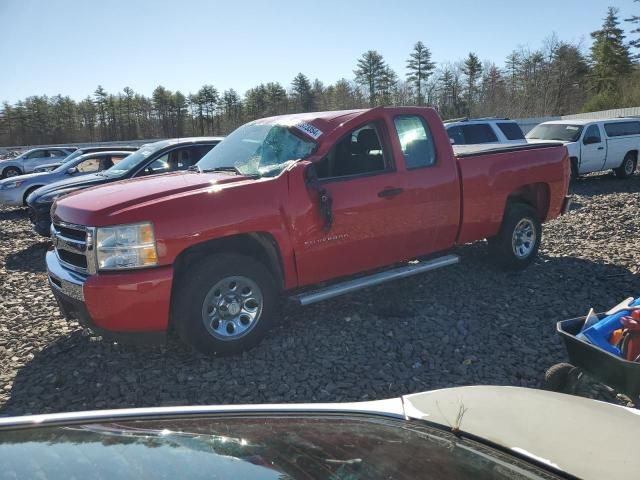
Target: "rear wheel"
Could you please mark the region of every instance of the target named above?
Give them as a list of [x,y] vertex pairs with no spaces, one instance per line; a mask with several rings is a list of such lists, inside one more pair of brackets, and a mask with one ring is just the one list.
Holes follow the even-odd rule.
[[278,295],[273,276],[262,263],[250,257],[236,254],[217,254],[197,263],[192,269],[183,276],[175,296],[173,320],[177,330],[182,339],[203,353],[214,355],[231,355],[247,350],[258,344],[270,327],[277,309]]
[[19,168],[10,166],[10,167],[5,168],[2,172],[2,178],[9,178],[15,176],[21,175],[22,173],[20,169]]
[[623,160],[622,164],[618,168],[613,170],[617,178],[625,179],[634,175],[637,165],[637,159],[635,153],[627,153]]
[[489,251],[493,260],[505,269],[516,270],[524,268],[530,264],[537,255],[542,235],[542,228],[536,212],[531,206],[521,203],[511,203],[507,207],[500,231],[495,237],[488,239]]

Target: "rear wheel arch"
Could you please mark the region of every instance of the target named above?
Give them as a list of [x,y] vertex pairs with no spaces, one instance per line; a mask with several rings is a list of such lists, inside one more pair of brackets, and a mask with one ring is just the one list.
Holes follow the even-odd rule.
[[518,203],[525,204],[535,209],[537,213],[538,220],[543,223],[546,218],[548,213],[550,201],[550,189],[548,184],[543,183],[533,183],[535,184],[526,185],[520,188],[508,195],[504,210],[503,216],[505,215],[510,205]]

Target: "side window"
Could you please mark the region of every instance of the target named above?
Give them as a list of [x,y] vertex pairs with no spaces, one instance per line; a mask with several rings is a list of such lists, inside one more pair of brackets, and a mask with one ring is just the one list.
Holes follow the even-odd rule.
[[616,122],[612,123],[605,123],[604,128],[606,132],[609,137],[614,137],[630,135],[636,135],[640,134],[640,122]]
[[513,122],[506,122],[502,123],[497,123],[498,127],[506,137],[509,140],[524,140],[524,135],[520,127],[517,123]]
[[590,125],[586,131],[583,138],[583,144],[587,145],[592,144],[601,143],[601,137],[599,129],[597,125]]
[[99,171],[100,163],[100,158],[89,158],[79,163],[76,167],[79,172],[84,173],[90,173]]
[[28,159],[34,159],[43,158],[47,157],[47,151],[45,150],[36,150],[28,155],[27,158]]
[[390,164],[382,146],[381,137],[375,124],[371,123],[357,129],[348,134],[333,147],[326,157],[316,164],[316,171],[319,178],[330,178],[357,175],[362,175],[385,171],[389,168]]
[[[111,158],[111,164],[113,165],[117,164],[125,158],[126,158],[126,155],[112,155]],[[108,168],[110,167],[106,167],[104,168]]]
[[430,130],[420,117],[416,116],[403,116],[394,118],[396,130],[401,147],[407,169],[434,165],[436,157],[434,142]]
[[466,144],[466,142],[461,127],[455,126],[456,127],[451,127],[447,129],[448,136],[454,145],[462,145]]
[[[144,174],[148,175],[183,170],[187,169],[196,163],[206,154],[208,150],[203,149],[202,146],[191,146],[170,151],[154,161],[144,169]],[[206,146],[210,150],[212,146]]]
[[56,158],[66,157],[67,155],[66,153],[60,150],[49,150],[49,157]]
[[465,125],[461,126],[465,138],[466,144],[477,144],[497,142],[498,140],[491,126],[487,124],[473,124],[469,125]]

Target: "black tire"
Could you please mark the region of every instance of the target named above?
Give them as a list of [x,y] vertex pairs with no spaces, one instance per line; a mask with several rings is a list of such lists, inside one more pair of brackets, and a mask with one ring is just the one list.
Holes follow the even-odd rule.
[[[192,263],[187,274],[182,275],[174,295],[174,306],[172,314],[172,322],[182,340],[205,354],[221,356],[237,354],[252,348],[260,342],[270,327],[278,308],[278,291],[273,275],[262,263],[250,257],[237,254],[217,254]],[[262,298],[261,309],[257,307],[258,312],[255,323],[248,327],[243,323],[241,327],[248,330],[236,338],[220,339],[219,335],[224,335],[224,324],[229,328],[229,323],[233,323],[231,335],[234,335],[235,326],[242,322],[242,310],[236,323],[230,322],[225,319],[209,323],[209,327],[205,326],[204,316],[205,304],[209,298],[219,297],[221,302],[224,294],[215,295],[213,288],[232,277],[249,279],[257,287]],[[216,308],[209,308],[209,313],[213,314]]]
[[23,197],[23,205],[26,206],[27,206],[27,199],[30,194],[42,186],[35,186],[30,188],[25,192],[25,193]]
[[569,386],[570,376],[575,367],[568,363],[558,363],[548,369],[545,374],[543,387],[545,390],[564,393]]
[[8,178],[14,176],[22,175],[22,171],[17,167],[10,166],[5,168],[2,172],[2,178]]
[[634,175],[637,165],[637,159],[636,154],[630,152],[625,155],[622,164],[617,168],[613,170],[617,178],[624,179],[630,178]]
[[580,176],[578,162],[576,158],[572,158],[570,159],[571,165],[571,181],[575,181],[579,179]]
[[[489,253],[493,260],[504,269],[517,270],[527,267],[537,256],[542,236],[542,227],[535,210],[531,206],[521,203],[512,203],[507,205],[501,229],[496,236],[488,239]],[[522,237],[518,242],[523,244],[516,247],[514,244],[515,230],[522,228],[531,228],[534,237],[532,242],[530,237]],[[521,253],[526,250],[526,254]]]

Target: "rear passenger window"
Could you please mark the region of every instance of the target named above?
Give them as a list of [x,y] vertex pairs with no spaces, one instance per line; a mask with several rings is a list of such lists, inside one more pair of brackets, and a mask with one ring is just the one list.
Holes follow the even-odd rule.
[[513,122],[506,123],[497,123],[498,127],[506,137],[509,140],[524,140],[524,135],[520,127],[517,123]]
[[470,125],[465,125],[461,126],[466,144],[477,144],[497,142],[498,140],[490,125],[486,124],[472,124]]
[[429,166],[434,165],[436,157],[433,139],[430,131],[428,127],[420,117],[416,116],[401,116],[394,119],[396,130],[401,147],[407,169]]
[[447,128],[447,132],[452,144],[459,145],[464,145],[465,143],[465,139],[462,130],[459,126],[455,126],[457,127],[453,127]]
[[640,135],[640,122],[613,122],[611,123],[605,123],[604,128],[606,132],[609,137],[614,137],[632,135]]

